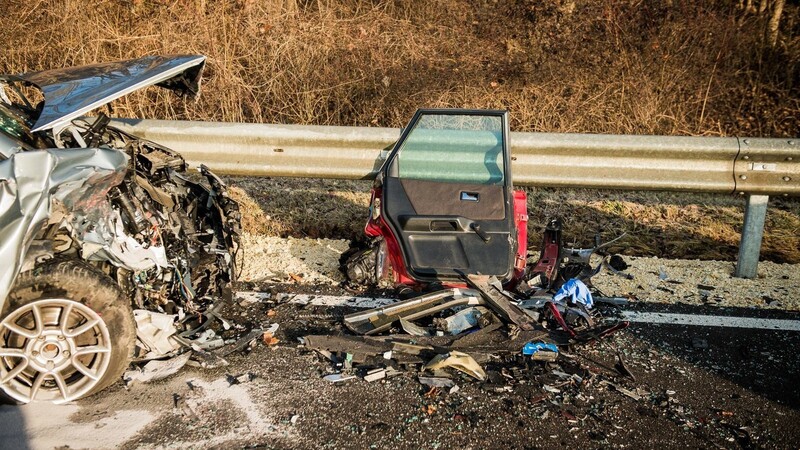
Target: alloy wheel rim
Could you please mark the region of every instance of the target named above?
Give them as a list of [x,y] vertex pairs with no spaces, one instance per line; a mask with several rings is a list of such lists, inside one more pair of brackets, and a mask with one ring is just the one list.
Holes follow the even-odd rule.
[[101,381],[109,366],[111,347],[108,328],[100,316],[90,308],[76,301],[60,298],[36,300],[13,311],[0,322],[0,385],[7,395],[22,403],[34,401],[50,401],[56,403],[63,403],[75,400],[87,394]]

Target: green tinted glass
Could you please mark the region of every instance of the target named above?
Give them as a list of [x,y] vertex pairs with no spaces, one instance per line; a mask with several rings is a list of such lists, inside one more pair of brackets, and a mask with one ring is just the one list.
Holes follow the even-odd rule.
[[428,114],[420,117],[399,150],[398,159],[398,173],[401,178],[460,183],[499,185],[504,184],[503,133],[502,117],[498,116]]

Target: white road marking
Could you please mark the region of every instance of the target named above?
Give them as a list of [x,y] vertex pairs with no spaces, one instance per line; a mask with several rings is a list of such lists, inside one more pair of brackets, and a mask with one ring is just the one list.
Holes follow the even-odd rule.
[[[307,305],[334,307],[339,306],[345,306],[369,309],[391,304],[400,301],[396,298],[370,297],[299,294],[292,294],[280,293],[275,295],[276,301]],[[256,302],[273,298],[270,294],[266,293],[249,291],[236,292],[236,299],[240,302]]]
[[[707,315],[648,312],[623,311],[624,320],[642,323],[703,326],[776,330],[789,331],[800,331],[800,320],[772,319]],[[397,302],[396,298],[344,296],[304,294],[287,294],[281,293],[276,295],[278,301],[282,302],[286,301],[297,304],[333,307],[338,306],[347,306],[368,309],[383,306]],[[269,294],[249,291],[243,291],[236,294],[237,298],[244,301],[259,301],[270,298]]]
[[775,330],[788,331],[800,331],[800,321],[796,320],[755,318],[749,317],[740,317],[667,313],[623,311],[622,313],[625,319],[632,322],[638,322],[656,324],[664,324],[721,327],[732,328],[741,328]]

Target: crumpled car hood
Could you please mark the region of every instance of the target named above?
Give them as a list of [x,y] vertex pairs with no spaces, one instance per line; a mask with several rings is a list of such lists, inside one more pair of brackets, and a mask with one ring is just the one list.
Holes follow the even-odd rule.
[[28,82],[38,87],[44,95],[44,106],[31,132],[60,128],[73,119],[129,93],[153,85],[159,85],[186,95],[195,96],[199,91],[199,82],[206,57],[197,55],[170,55],[168,56],[149,56],[130,60],[26,73],[6,78]]

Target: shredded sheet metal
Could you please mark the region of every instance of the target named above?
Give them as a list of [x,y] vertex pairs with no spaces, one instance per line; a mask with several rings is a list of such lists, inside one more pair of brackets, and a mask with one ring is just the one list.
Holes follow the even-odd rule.
[[[171,267],[163,245],[153,245],[145,247],[125,232],[119,212],[108,208],[108,215],[94,223],[89,223],[87,228],[82,228],[76,233],[82,244],[81,255],[84,260],[108,261],[118,267],[123,267],[133,271],[141,271],[150,269],[157,266],[161,268]],[[77,228],[73,226],[73,231]]]
[[93,202],[105,200],[107,190],[98,187],[112,188],[123,180],[129,158],[122,151],[100,148],[80,149],[54,149],[19,152],[0,162],[0,261],[4,261],[0,269],[0,310],[2,310],[11,287],[23,264],[25,255],[34,236],[51,215],[51,203],[56,199],[73,211],[92,206]]
[[175,322],[179,316],[176,315],[166,314],[145,310],[138,309],[133,311],[135,320],[137,327],[137,344],[142,348],[144,356],[140,359],[150,359],[160,357],[171,353],[177,350],[181,347],[180,343],[172,337],[176,334]]

